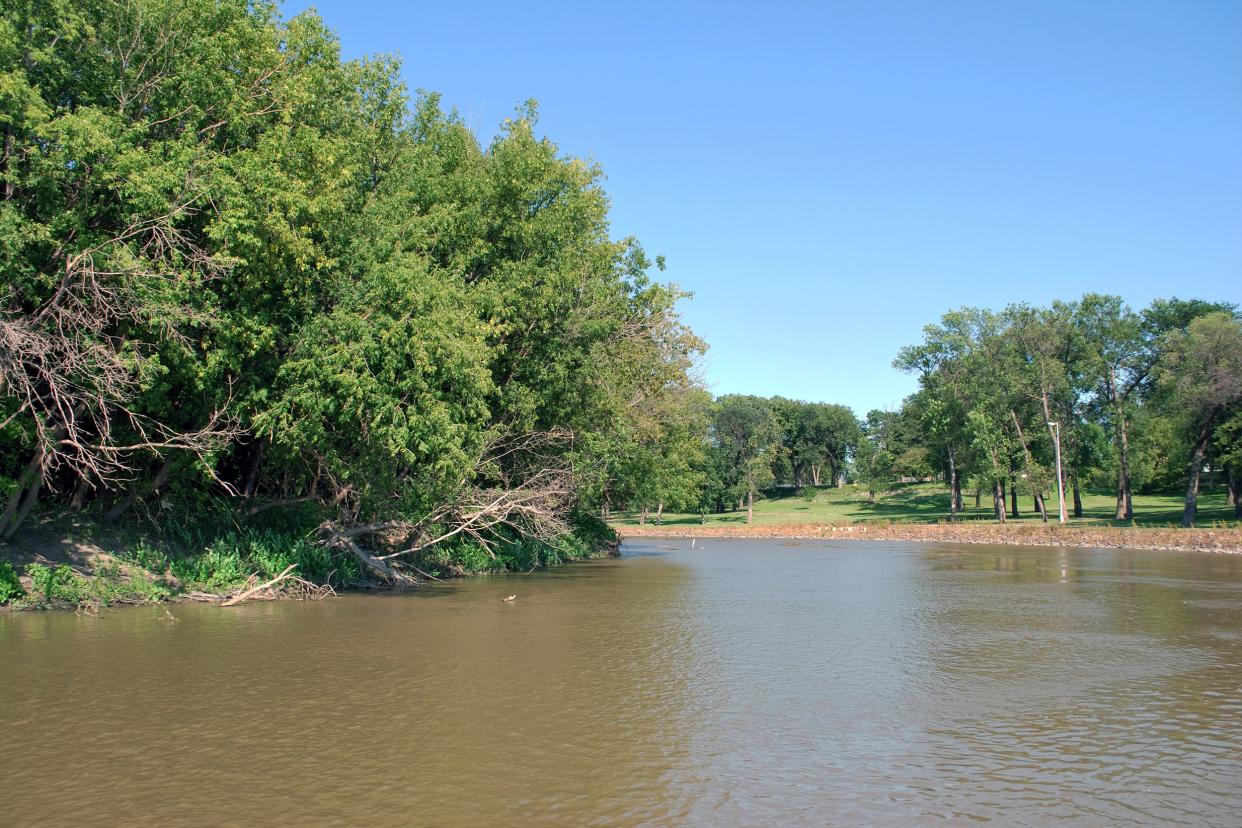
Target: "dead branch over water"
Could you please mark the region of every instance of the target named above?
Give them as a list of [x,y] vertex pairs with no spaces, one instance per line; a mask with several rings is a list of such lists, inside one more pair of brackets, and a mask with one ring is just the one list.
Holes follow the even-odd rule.
[[236,605],[244,601],[260,598],[267,600],[284,599],[316,600],[336,596],[335,590],[329,585],[317,585],[293,574],[296,565],[290,565],[277,576],[265,582],[253,586],[223,602],[221,606],[227,607]]
[[571,463],[557,452],[573,437],[565,431],[526,433],[513,438],[493,440],[482,452],[469,478],[489,482],[482,484],[463,481],[457,495],[440,508],[418,520],[399,519],[357,524],[345,519],[326,522],[319,527],[321,544],[350,551],[367,571],[399,586],[417,583],[416,576],[436,580],[416,567],[409,559],[446,541],[469,540],[495,558],[495,549],[506,531],[528,539],[552,541],[568,532],[567,515],[574,501],[575,485]]

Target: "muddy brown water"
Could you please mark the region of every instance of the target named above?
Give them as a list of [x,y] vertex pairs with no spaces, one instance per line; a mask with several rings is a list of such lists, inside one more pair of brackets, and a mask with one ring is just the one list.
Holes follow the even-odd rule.
[[626,545],[624,558],[573,565],[550,573],[464,580],[400,595],[351,595],[320,603],[254,603],[231,609],[193,605],[108,610],[94,618],[65,613],[12,613],[0,617],[0,824],[853,825],[961,824],[1238,825],[1242,820],[1242,555],[907,544],[709,540],[703,543],[652,540]]

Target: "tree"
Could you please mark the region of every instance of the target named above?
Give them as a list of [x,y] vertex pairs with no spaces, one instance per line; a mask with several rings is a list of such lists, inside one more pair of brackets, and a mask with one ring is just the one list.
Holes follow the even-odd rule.
[[1242,324],[1230,312],[1214,312],[1192,320],[1184,331],[1175,330],[1166,335],[1165,348],[1158,366],[1158,379],[1171,405],[1175,408],[1192,440],[1182,525],[1186,527],[1194,526],[1201,475],[1207,449],[1217,427],[1232,407],[1242,402]]
[[1118,472],[1116,519],[1130,519],[1134,517],[1132,497],[1132,420],[1151,392],[1152,373],[1160,359],[1164,337],[1174,331],[1183,330],[1195,319],[1212,312],[1231,311],[1231,306],[1197,300],[1157,300],[1140,314],[1132,312],[1119,297],[1087,293],[1075,307],[1075,324],[1082,334],[1086,348],[1081,368],[1094,386],[1096,409],[1113,431],[1117,454]]
[[889,444],[890,432],[893,417],[890,412],[875,410],[869,412],[862,428],[862,437],[858,443],[855,459],[855,478],[868,488],[868,503],[874,503],[876,494],[886,490],[895,478],[894,465],[894,456]]
[[754,396],[728,395],[719,399],[712,429],[713,440],[726,459],[730,474],[731,490],[745,503],[748,524],[753,523],[753,503],[756,492],[773,481],[772,464],[781,444],[781,432],[779,423],[768,401]]
[[780,457],[788,462],[790,474],[782,481],[799,487],[807,482],[817,486],[825,479],[836,481],[844,471],[849,457],[859,438],[858,423],[851,410],[844,406],[800,401],[777,397],[771,400],[772,409],[779,422],[782,434],[782,450]]

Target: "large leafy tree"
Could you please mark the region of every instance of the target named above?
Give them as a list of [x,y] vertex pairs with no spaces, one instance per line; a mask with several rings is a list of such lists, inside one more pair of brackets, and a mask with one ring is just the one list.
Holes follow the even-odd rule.
[[753,521],[753,504],[756,493],[774,480],[772,469],[776,457],[781,450],[781,433],[780,424],[769,400],[747,395],[727,395],[718,399],[716,412],[712,425],[712,438],[730,473],[728,483],[734,496],[745,504],[748,525]]
[[1162,388],[1191,441],[1182,525],[1189,527],[1194,525],[1201,476],[1208,448],[1217,429],[1242,402],[1242,323],[1230,313],[1216,312],[1195,319],[1183,330],[1175,330],[1168,335],[1158,369],[1158,379]]

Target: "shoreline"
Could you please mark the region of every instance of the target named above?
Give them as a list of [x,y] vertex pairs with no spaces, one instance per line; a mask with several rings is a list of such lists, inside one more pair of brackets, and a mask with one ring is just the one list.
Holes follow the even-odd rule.
[[[54,529],[0,544],[0,565],[7,565],[22,593],[8,601],[0,591],[0,613],[51,610],[92,610],[130,606],[185,604],[203,604],[223,607],[275,600],[316,601],[348,594],[393,593],[458,579],[498,575],[523,575],[571,563],[619,556],[620,538],[616,535],[581,554],[572,554],[530,569],[491,569],[469,570],[457,565],[433,576],[412,566],[417,575],[399,584],[370,578],[354,578],[335,585],[330,580],[304,579],[293,564],[277,575],[263,574],[249,561],[245,569],[252,570],[243,583],[219,584],[212,590],[207,585],[178,579],[170,570],[150,569],[122,552],[136,540],[117,537],[74,540],[66,533]],[[31,564],[39,566],[44,581],[40,589],[29,569]]]
[[882,540],[904,542],[983,544],[1201,552],[1224,554],[1242,554],[1242,528],[1200,529],[1122,527],[1071,527],[1037,525],[903,524],[883,526],[786,523],[782,524],[725,526],[613,526],[623,541],[644,538],[679,538],[829,540]]

